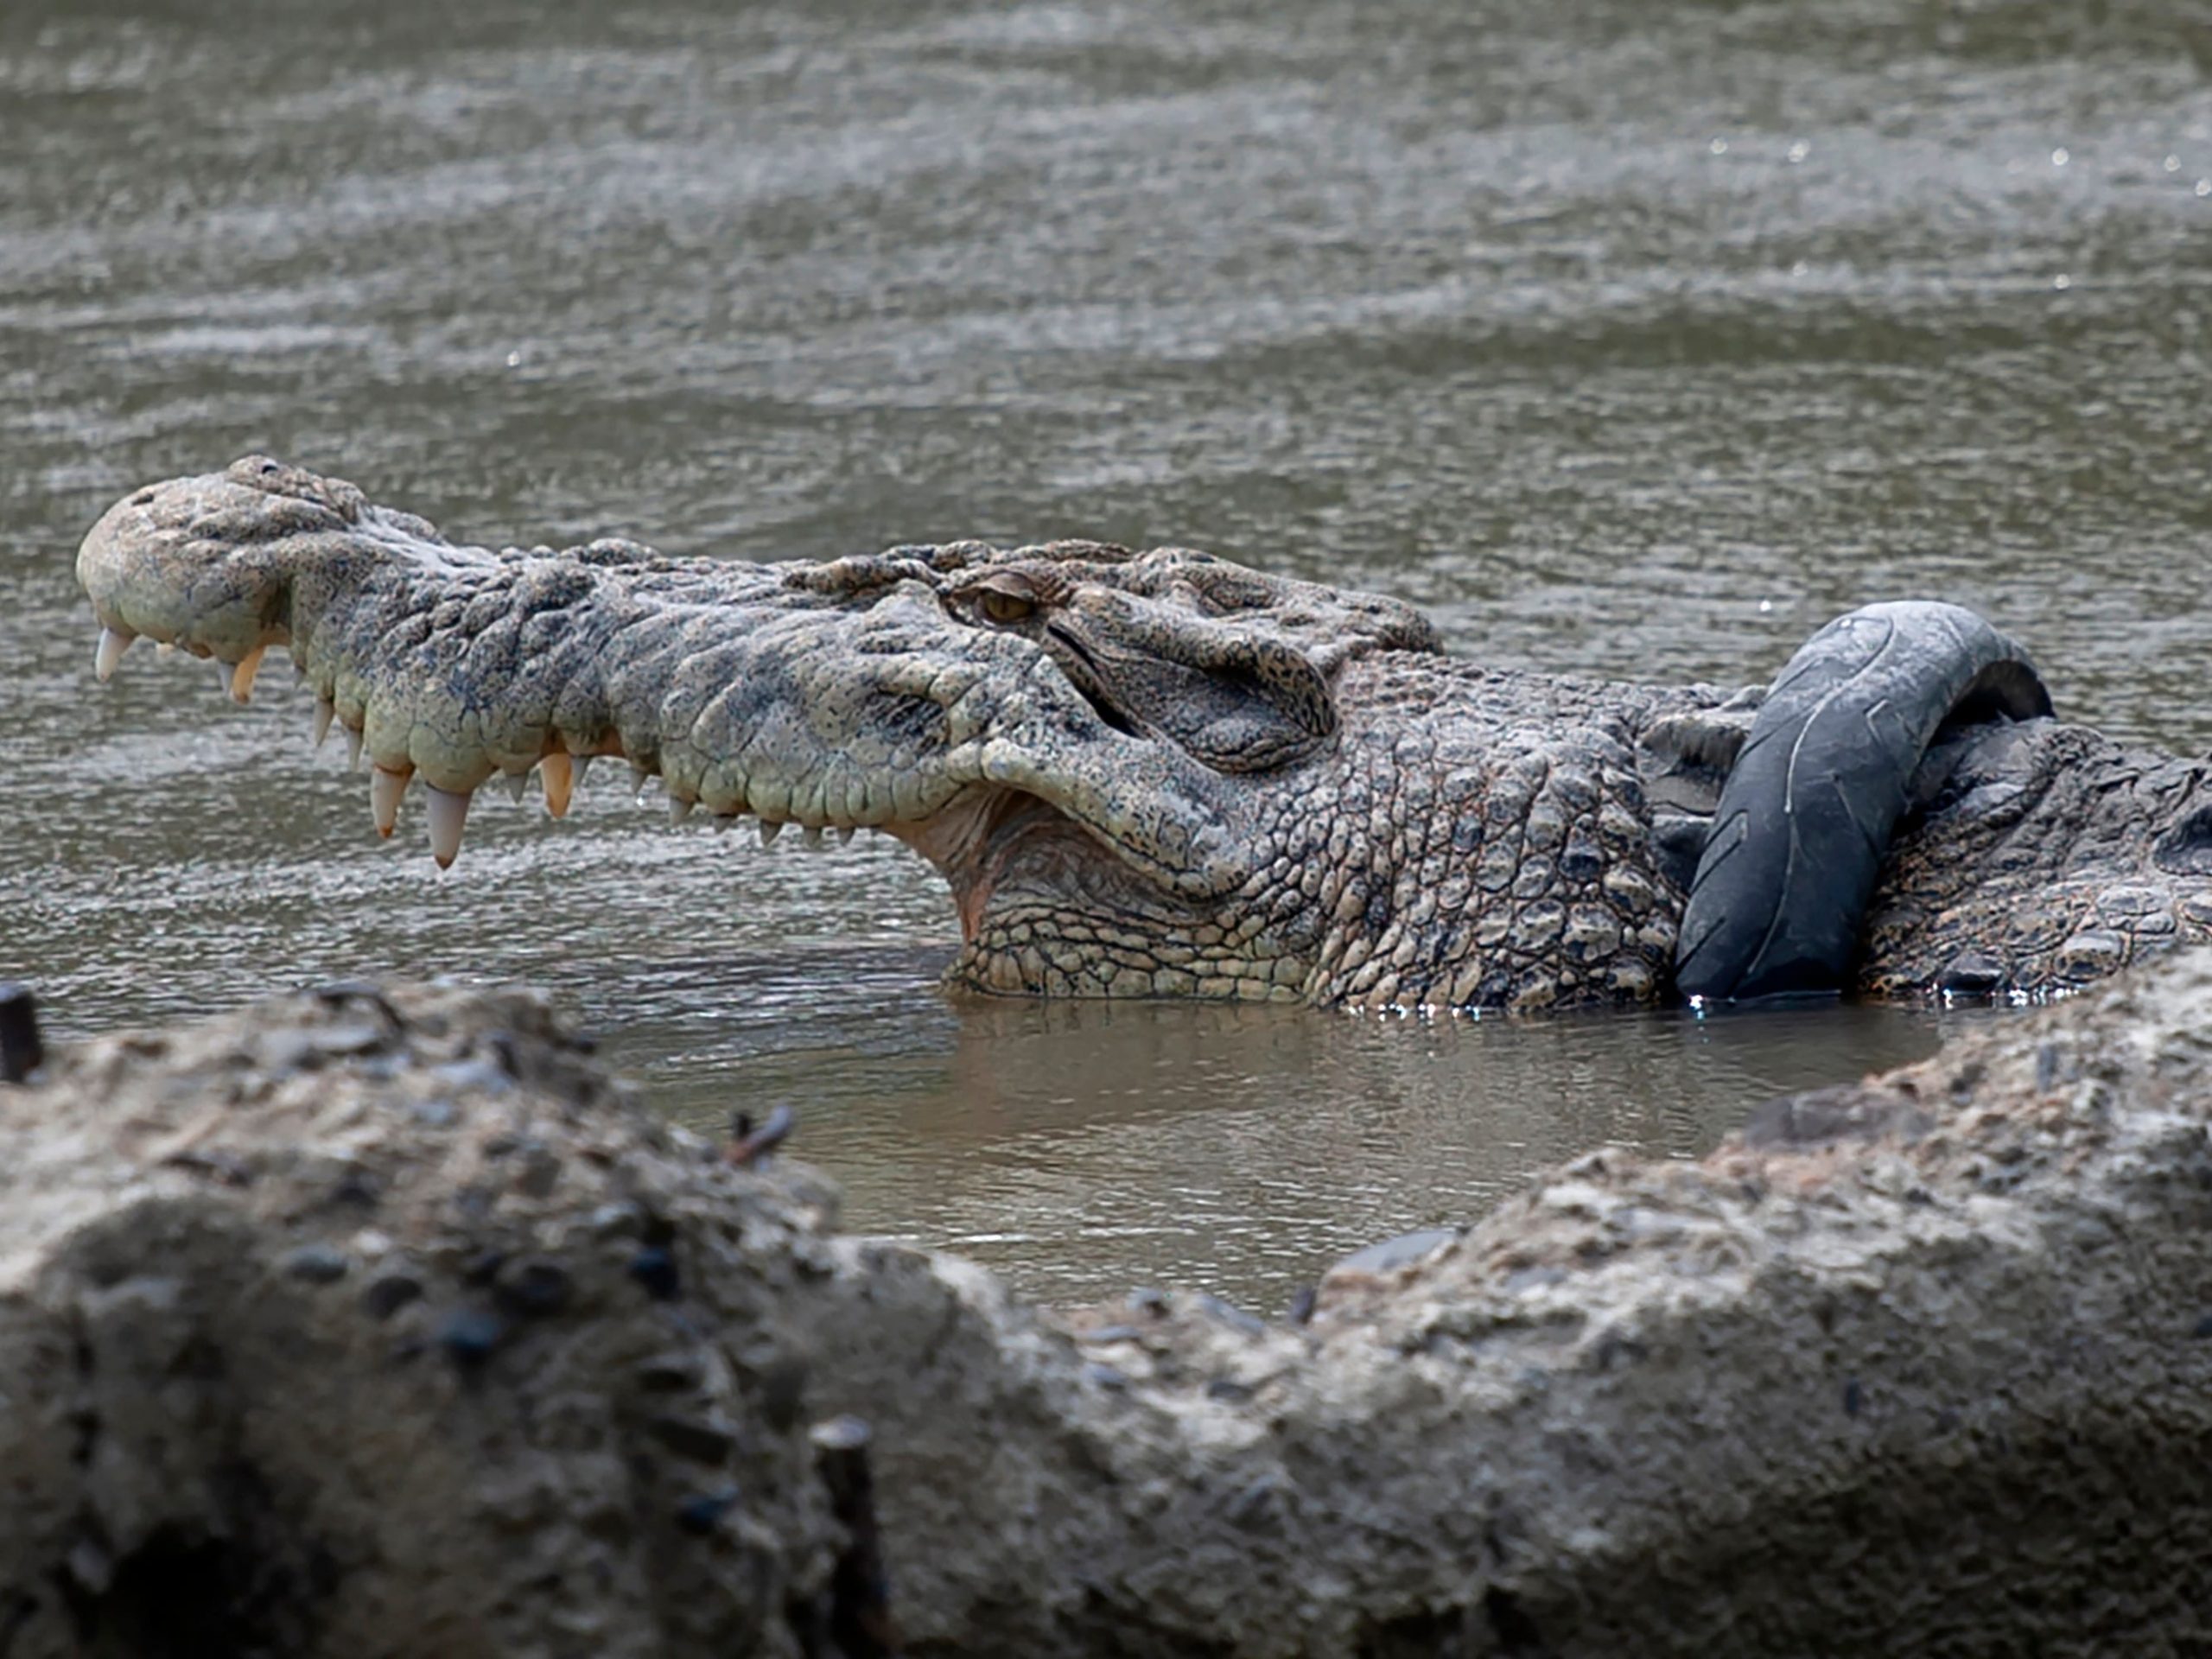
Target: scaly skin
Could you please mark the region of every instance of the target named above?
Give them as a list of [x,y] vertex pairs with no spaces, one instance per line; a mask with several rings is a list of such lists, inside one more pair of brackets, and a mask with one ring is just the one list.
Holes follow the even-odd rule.
[[1896,995],[1929,989],[2040,995],[2096,980],[2177,943],[2212,939],[2212,766],[2142,749],[2126,749],[2088,728],[2039,721],[1977,736],[1931,810],[1896,843],[1869,912],[1861,988],[1875,995]]
[[[664,779],[674,803],[814,829],[883,828],[931,859],[952,887],[963,938],[951,980],[980,991],[1054,995],[1198,995],[1394,1006],[1540,1007],[1655,999],[1667,992],[1689,855],[1757,696],[1590,683],[1494,671],[1441,657],[1431,625],[1397,602],[1277,579],[1178,549],[1138,555],[1083,542],[1003,551],[969,543],[768,567],[665,557],[630,542],[497,553],[447,543],[421,518],[372,505],[352,486],[252,457],[221,474],[156,485],[115,506],[86,539],[78,570],[104,628],[101,672],[139,634],[221,659],[242,698],[264,649],[280,644],[372,760],[372,813],[387,835],[409,780],[427,785],[432,850],[442,864],[457,855],[469,794],[495,774],[541,770],[550,810],[564,811],[575,758],[614,754]],[[1971,947],[2000,962],[1996,989],[2059,984],[2094,955],[2067,943],[2115,887],[2135,888],[2133,941],[2200,930],[2195,855],[2161,868],[2155,849],[2203,791],[2199,768],[2150,757],[2181,781],[2134,810],[2100,796],[2113,835],[2082,864],[2068,787],[1989,797],[2069,744],[2131,764],[2095,734],[2050,723],[1957,747],[1952,794],[1909,837],[1883,890],[1864,982],[1883,991],[1934,984]],[[1955,924],[1996,836],[2039,849],[1991,917],[2017,913],[2027,888],[2049,901],[2051,939]],[[2016,807],[2036,826],[2027,841],[1997,826]]]

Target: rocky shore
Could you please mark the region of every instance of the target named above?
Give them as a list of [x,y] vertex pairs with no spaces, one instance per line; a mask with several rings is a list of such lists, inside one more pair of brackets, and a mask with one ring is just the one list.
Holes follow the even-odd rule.
[[2199,1653],[2212,1639],[2212,954],[2195,953],[2031,1017],[1991,1023],[1921,1066],[1773,1104],[1695,1166],[1592,1153],[1427,1254],[1333,1271],[1302,1323],[1268,1322],[1201,1294],[1152,1293],[1083,1313],[1033,1309],[960,1259],[839,1234],[832,1188],[782,1158],[751,1160],[658,1120],[529,992],[334,985],[186,1029],[114,1037],[52,1055],[31,1083],[0,1090],[0,1654],[571,1655],[1686,1655]]

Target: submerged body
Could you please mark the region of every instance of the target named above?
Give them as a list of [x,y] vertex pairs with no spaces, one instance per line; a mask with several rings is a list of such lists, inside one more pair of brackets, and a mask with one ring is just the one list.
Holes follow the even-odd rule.
[[[968,543],[770,567],[666,557],[630,542],[499,553],[448,543],[423,519],[370,504],[353,486],[255,457],[218,474],[154,486],[117,505],[87,537],[78,568],[102,625],[102,674],[140,634],[219,658],[242,697],[266,648],[287,645],[318,697],[318,716],[358,734],[370,762],[372,818],[389,835],[409,785],[424,784],[431,849],[442,864],[457,856],[472,791],[496,776],[538,772],[556,815],[585,760],[615,755],[664,780],[675,806],[820,830],[879,827],[931,859],[951,887],[963,940],[950,977],[981,991],[1051,995],[1193,995],[1385,1005],[1531,1007],[1660,998],[1675,985],[1678,941],[1707,830],[1758,715],[1760,693],[1605,683],[1492,670],[1444,655],[1427,620],[1395,601],[1277,579],[1180,549],[1140,554],[1082,542],[1004,551]],[[2202,765],[2125,751],[2086,729],[1979,709],[1980,723],[1948,726],[1899,799],[1901,838],[1883,821],[1865,864],[1872,892],[1842,901],[1859,988],[2042,991],[2105,971],[2173,938],[2212,932],[2212,786]]]

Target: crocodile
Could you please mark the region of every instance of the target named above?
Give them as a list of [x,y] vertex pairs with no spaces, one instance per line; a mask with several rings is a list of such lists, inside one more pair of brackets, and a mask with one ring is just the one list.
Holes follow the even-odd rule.
[[671,556],[619,537],[562,550],[468,547],[340,480],[254,455],[219,473],[153,484],[116,504],[86,536],[77,564],[100,628],[94,669],[104,681],[137,637],[216,660],[233,698],[246,700],[266,650],[284,646],[315,695],[317,742],[335,721],[369,764],[371,820],[388,837],[416,782],[435,861],[456,859],[475,790],[535,775],[556,817],[593,759],[615,756],[664,783],[673,815],[757,819],[760,834],[887,831],[931,861],[949,884],[963,941],[947,976],[957,988],[1023,995],[1261,999],[1382,1008],[1521,1009],[1808,990],[2038,996],[2101,976],[2179,939],[2212,937],[2212,766],[2141,749],[2057,720],[2024,652],[1969,613],[1927,602],[1868,607],[1818,633],[1768,688],[1636,685],[1497,668],[1446,653],[1431,621],[1399,601],[1270,575],[1195,550],[1065,541],[1009,549],[965,541],[767,565]]

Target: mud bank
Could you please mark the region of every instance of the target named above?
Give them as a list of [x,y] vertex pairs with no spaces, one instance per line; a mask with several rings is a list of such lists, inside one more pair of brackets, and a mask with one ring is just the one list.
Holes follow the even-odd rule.
[[1038,1311],[959,1259],[838,1234],[834,1189],[796,1165],[734,1168],[721,1147],[659,1122],[527,992],[340,986],[269,1002],[199,1027],[107,1039],[54,1057],[36,1083],[0,1092],[0,1652],[582,1655],[791,1654],[1481,1655],[2184,1652],[2206,1643],[2212,1488],[2212,954],[2198,953],[1957,1043],[1923,1065],[1776,1103],[1696,1166],[1591,1154],[1412,1264],[1329,1275],[1306,1323],[1268,1322],[1199,1294],[1147,1292],[1107,1310]]

